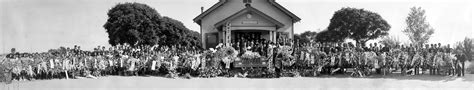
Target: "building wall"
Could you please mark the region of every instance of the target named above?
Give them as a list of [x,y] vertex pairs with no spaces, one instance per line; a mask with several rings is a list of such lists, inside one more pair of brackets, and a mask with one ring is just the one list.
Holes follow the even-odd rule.
[[285,27],[281,27],[276,31],[281,32],[287,32],[291,35],[288,37],[292,38],[293,36],[293,23],[291,18],[283,12],[269,3],[268,0],[253,0],[252,7],[253,7],[259,10],[273,18],[282,23],[286,26]]
[[[202,38],[203,46],[206,46],[206,33],[213,33],[218,32],[218,28],[213,26],[217,23],[222,20],[223,20],[228,17],[245,8],[245,4],[240,0],[227,0],[227,2],[213,11],[211,12],[206,16],[202,18],[201,22],[202,34]],[[267,0],[254,0],[252,1],[251,6],[259,10],[285,25],[284,27],[281,27],[276,31],[281,32],[287,32],[290,34],[290,38],[294,37],[293,36],[293,23],[291,18],[283,12],[278,9],[270,4]],[[218,38],[219,36],[219,42],[222,38],[222,33],[219,33]],[[204,47],[207,48],[209,47]]]
[[[231,21],[231,25],[233,26],[237,26],[237,27],[241,26],[254,27],[273,27],[276,25],[271,22],[267,20],[261,16],[257,14],[252,14],[252,18],[247,18],[247,14],[242,14],[244,15],[239,16],[233,20]],[[242,23],[246,21],[256,21],[257,24],[248,24]]]

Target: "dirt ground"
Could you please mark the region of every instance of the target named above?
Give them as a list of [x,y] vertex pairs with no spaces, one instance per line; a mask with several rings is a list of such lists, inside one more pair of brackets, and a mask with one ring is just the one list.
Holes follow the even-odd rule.
[[161,77],[149,76],[134,76],[130,77],[118,76],[114,76],[100,77],[96,79],[85,78],[81,79],[68,79],[70,80],[63,79],[45,80],[23,81],[15,81],[11,84],[0,84],[0,90],[86,90],[84,89],[91,90],[95,89],[98,90],[112,90],[121,89],[132,90],[165,89],[220,89],[218,90],[227,89],[251,89],[255,90],[268,89],[286,89],[290,88],[295,89],[341,89],[346,90],[357,89],[355,90],[364,89],[416,89],[445,90],[443,89],[468,90],[474,90],[474,74],[469,74],[464,77],[436,76],[427,75],[415,76],[401,76],[397,75],[385,76],[374,76],[366,78],[356,78],[344,76],[332,76],[310,77],[288,77],[264,79],[238,78],[234,77],[230,78],[221,77],[215,78],[199,78],[185,79],[183,78],[173,79]]

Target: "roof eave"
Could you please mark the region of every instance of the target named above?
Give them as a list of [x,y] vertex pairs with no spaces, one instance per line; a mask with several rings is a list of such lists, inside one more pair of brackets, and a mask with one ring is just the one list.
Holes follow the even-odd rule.
[[210,8],[203,12],[199,15],[193,19],[194,22],[199,24],[200,26],[201,24],[201,19],[206,16],[206,15],[210,13],[216,9],[224,4],[227,0],[220,0],[219,2],[215,4]]
[[302,19],[300,18],[291,12],[287,9],[280,5],[279,3],[275,2],[275,0],[268,0],[270,3],[271,4],[273,5],[282,11],[286,14],[291,17],[294,22],[298,22]]
[[[221,6],[226,2],[228,1],[226,0],[220,0],[219,2],[215,4],[210,8],[193,19],[194,22],[200,25],[201,25],[201,22],[202,18],[203,18],[210,13],[216,9]],[[291,12],[287,9],[280,5],[279,3],[275,2],[275,0],[267,0],[271,3],[270,4],[276,7],[282,11],[286,14],[291,17],[291,18],[294,22],[298,22],[302,19],[300,18]]]

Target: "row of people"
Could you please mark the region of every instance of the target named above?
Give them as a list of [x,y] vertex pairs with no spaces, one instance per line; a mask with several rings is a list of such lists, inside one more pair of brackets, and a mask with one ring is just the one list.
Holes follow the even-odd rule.
[[98,76],[109,75],[133,75],[156,74],[159,72],[170,73],[176,73],[178,68],[181,68],[189,72],[197,69],[199,62],[198,56],[201,51],[192,49],[180,48],[177,46],[169,47],[165,46],[161,47],[157,46],[141,46],[133,47],[126,45],[119,45],[106,49],[102,47],[95,48],[94,51],[85,51],[76,46],[73,49],[57,50],[58,54],[53,51],[42,53],[24,53],[20,54],[12,50],[12,54],[7,55],[9,59],[5,59],[0,62],[5,66],[1,68],[7,72],[11,72],[13,78],[18,80],[29,79],[40,79],[63,78],[87,77],[94,78]]
[[349,69],[361,76],[365,76],[364,72],[371,70],[384,74],[397,70],[404,74],[408,71],[414,74],[419,74],[421,68],[422,71],[429,71],[429,74],[463,75],[464,75],[464,68],[465,55],[461,54],[454,54],[449,46],[450,45],[442,46],[438,44],[425,45],[425,47],[409,45],[409,46],[398,45],[393,47],[377,45],[377,43],[371,44],[367,47],[363,47],[362,45],[354,45],[350,43],[315,43],[311,44],[296,45],[294,55],[297,60],[311,62],[311,64],[316,64],[322,72],[332,73],[339,72]]
[[[44,53],[19,54],[12,50],[12,54],[7,55],[8,59],[2,60],[2,68],[6,68],[6,71],[11,71],[16,79],[24,78],[28,79],[33,78],[39,79],[50,78],[65,78],[81,76],[92,77],[106,75],[116,75],[120,74],[129,75],[147,74],[160,72],[171,73],[176,73],[179,67],[182,71],[180,72],[188,72],[198,71],[199,67],[205,66],[207,58],[199,56],[204,52],[199,49],[176,46],[169,47],[167,46],[131,46],[126,44],[124,45],[118,45],[107,49],[99,46],[92,51],[82,51],[78,45],[71,49],[66,48]],[[448,46],[442,46],[439,44],[425,45],[425,47],[417,46],[405,46],[401,45],[391,47],[372,44],[367,47],[360,45],[354,45],[350,43],[315,43],[309,44],[295,45],[291,51],[293,59],[297,62],[294,66],[303,66],[315,67],[319,72],[335,73],[352,70],[353,73],[360,76],[366,76],[370,70],[374,70],[383,74],[398,70],[403,74],[406,72],[412,72],[412,74],[419,74],[419,69],[430,71],[431,74],[463,75],[464,68],[465,55],[460,54],[454,55],[452,49]],[[276,54],[282,44],[275,44],[267,41],[257,44],[248,45],[244,44],[243,46],[235,45],[243,51],[251,51],[256,52],[265,57],[274,57],[269,61],[274,64],[278,64],[277,58],[281,58]]]

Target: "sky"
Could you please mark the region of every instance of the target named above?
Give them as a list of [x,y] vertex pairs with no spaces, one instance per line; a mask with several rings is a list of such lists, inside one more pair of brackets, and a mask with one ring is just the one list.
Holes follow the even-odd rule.
[[[20,52],[42,52],[62,46],[71,47],[78,44],[83,49],[90,50],[98,46],[110,46],[107,41],[108,37],[103,26],[108,18],[106,14],[113,6],[119,3],[130,2],[137,2],[146,4],[155,9],[163,16],[167,16],[180,21],[187,27],[192,30],[199,31],[199,25],[193,22],[192,19],[201,13],[200,7],[209,8],[220,0],[0,0],[0,43],[0,53],[5,53],[9,52],[11,48],[16,48]],[[301,33],[305,31],[315,31],[319,32],[327,27],[334,12],[344,7],[360,8],[380,14],[391,26],[390,35],[398,38],[404,42],[408,42],[408,37],[401,32],[406,26],[405,20],[408,15],[410,8],[416,6],[426,10],[427,21],[436,30],[431,38],[429,43],[441,43],[452,44],[467,37],[474,38],[473,22],[473,1],[467,0],[423,0],[419,1],[411,0],[275,0],[303,20],[295,24],[295,33]]]

